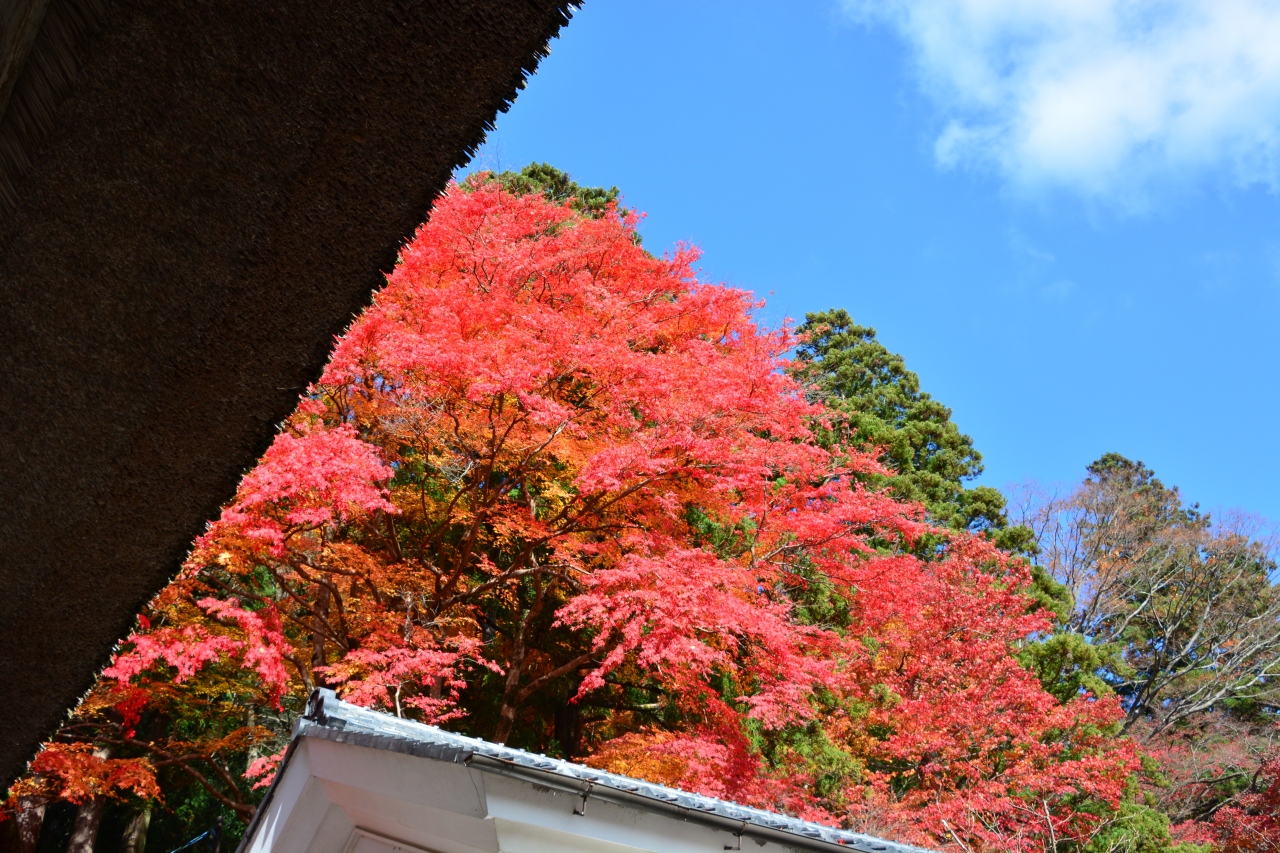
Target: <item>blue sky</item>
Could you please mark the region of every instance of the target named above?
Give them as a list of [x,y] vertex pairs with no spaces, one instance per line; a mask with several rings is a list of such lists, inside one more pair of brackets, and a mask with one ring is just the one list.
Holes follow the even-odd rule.
[[986,458],[985,484],[1070,483],[1094,458],[1111,449],[1146,462],[1191,500],[1280,519],[1280,450],[1275,376],[1280,354],[1280,54],[1280,10],[1265,0],[869,0],[798,2],[587,0],[472,165],[515,169],[531,161],[549,161],[585,184],[618,185],[631,205],[646,212],[645,245],[658,252],[683,239],[703,247],[705,276],[764,295],[767,323],[830,307],[845,307],[920,374],[923,388],[946,404]]

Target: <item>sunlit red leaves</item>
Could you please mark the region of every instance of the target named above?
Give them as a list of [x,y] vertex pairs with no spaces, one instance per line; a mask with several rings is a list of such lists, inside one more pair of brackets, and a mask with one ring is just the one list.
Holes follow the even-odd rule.
[[90,744],[49,743],[32,761],[29,776],[17,784],[11,792],[14,797],[29,796],[61,799],[78,804],[100,796],[120,797],[125,792],[148,799],[158,797],[160,793],[156,783],[154,766],[145,758],[108,758]]
[[1019,641],[1048,624],[1045,615],[1028,608],[1028,577],[981,540],[962,538],[954,541],[945,560],[920,564],[896,561],[891,572],[877,573],[864,582],[860,599],[866,634],[874,640],[874,654],[864,661],[863,683],[869,710],[864,725],[881,733],[866,753],[874,785],[905,792],[882,806],[889,811],[911,811],[917,826],[927,828],[936,840],[946,840],[951,833],[1004,850],[1035,849],[1052,825],[1057,837],[1085,836],[1094,818],[1069,807],[1073,798],[1089,797],[1114,806],[1137,763],[1133,749],[1109,736],[1121,712],[1116,702],[1081,695],[1064,706],[1044,691],[1035,677],[1012,657]]
[[[458,692],[465,687],[464,668],[472,663],[501,672],[500,668],[485,659],[482,643],[475,639],[459,636],[451,638],[443,645],[435,642],[426,632],[416,631],[425,647],[414,647],[407,641],[369,643],[344,655],[340,661],[321,670],[347,701],[362,705],[392,709],[400,716],[403,706],[418,709],[417,719],[432,724],[439,724],[463,715],[458,706]],[[407,683],[432,685],[428,695],[408,695],[401,701],[400,688]]]
[[1215,815],[1213,825],[1215,840],[1223,853],[1280,853],[1280,748],[1272,748],[1254,779],[1256,787],[1253,792],[1246,794],[1230,805],[1219,810]]
[[244,774],[246,778],[252,781],[252,788],[257,789],[269,787],[287,750],[283,749],[270,755],[258,757],[250,762]]
[[[462,526],[483,512],[486,544],[503,549],[541,542],[543,566],[580,575],[581,591],[561,613],[562,623],[592,633],[605,662],[589,675],[582,691],[597,688],[608,671],[630,655],[648,669],[665,666],[669,678],[704,678],[712,668],[754,661],[752,712],[777,724],[808,712],[802,697],[830,668],[817,635],[788,619],[788,605],[756,590],[776,583],[791,553],[817,544],[848,555],[862,547],[855,525],[914,531],[916,510],[847,488],[834,460],[808,440],[807,419],[818,411],[779,370],[778,355],[790,345],[784,332],[761,332],[750,319],[751,299],[742,292],[698,283],[690,250],[659,261],[637,247],[629,223],[616,218],[582,219],[537,197],[516,198],[491,189],[450,193],[405,252],[386,289],[340,345],[322,382],[386,448],[409,445],[440,470],[501,472],[513,494],[447,494],[424,508],[428,517],[445,507]],[[685,546],[684,507],[698,505],[728,523],[750,519],[757,553],[725,559]],[[479,546],[470,558],[482,575],[500,573]],[[401,510],[412,520],[420,495],[406,495]]]
[[268,699],[275,707],[280,708],[280,697],[288,687],[290,679],[284,664],[284,657],[287,652],[286,641],[281,629],[279,616],[275,607],[270,605],[257,611],[246,610],[236,599],[221,599],[206,597],[196,602],[211,618],[225,625],[235,625],[245,638],[241,646],[243,667],[254,671],[266,690]]
[[278,707],[280,697],[288,687],[289,677],[283,665],[285,642],[274,606],[255,612],[247,611],[236,601],[205,597],[196,603],[216,623],[239,629],[242,639],[217,631],[215,627],[199,623],[175,627],[160,627],[147,632],[135,632],[126,639],[127,649],[118,654],[102,674],[125,684],[161,662],[173,668],[172,681],[182,683],[208,664],[233,655],[238,656],[243,666],[255,672],[266,690],[268,701]]
[[394,474],[372,447],[358,439],[350,425],[340,424],[331,428],[307,429],[300,434],[280,432],[257,466],[243,478],[235,499],[200,542],[201,546],[232,530],[238,535],[261,540],[278,556],[284,553],[286,537],[291,533],[349,519],[360,514],[381,511],[396,512],[380,484]]
[[[979,539],[955,533],[934,560],[922,561],[900,549],[928,530],[922,510],[852,484],[850,472],[880,469],[869,454],[834,455],[816,445],[808,425],[825,415],[781,369],[790,334],[757,327],[750,294],[698,281],[692,249],[658,260],[638,247],[632,218],[586,218],[537,196],[514,197],[492,186],[450,190],[404,252],[384,291],[341,341],[320,383],[204,538],[163,605],[181,616],[133,635],[108,674],[124,682],[168,666],[179,682],[214,661],[232,662],[253,674],[270,700],[300,688],[309,673],[355,701],[437,722],[458,718],[483,668],[507,673],[503,709],[525,700],[560,662],[581,703],[622,675],[660,691],[677,711],[670,726],[620,727],[594,760],[615,769],[825,820],[906,820],[921,841],[1027,851],[1046,834],[1084,833],[1091,817],[1071,804],[1078,798],[1114,803],[1134,758],[1103,735],[1118,709],[1088,696],[1059,705],[1013,657],[1019,643],[1049,624],[1030,604],[1027,573]],[[771,765],[752,739],[800,729],[815,731],[866,769],[821,803],[811,787],[819,771],[797,750]],[[846,622],[826,625],[799,618],[796,592],[821,583]],[[578,645],[557,657],[536,643],[553,629]],[[728,538],[710,545],[692,520],[694,513]],[[550,611],[542,635],[528,626],[543,605]]]
[[603,662],[582,683],[581,694],[599,688],[612,669],[629,659],[643,669],[659,673],[673,690],[691,690],[716,670],[739,672],[756,682],[756,691],[744,698],[751,715],[773,728],[808,717],[811,711],[807,698],[816,687],[837,679],[834,670],[838,658],[822,654],[839,641],[825,632],[795,623],[788,602],[772,599],[761,575],[768,571],[748,560],[739,562],[720,559],[702,549],[674,549],[654,556],[627,555],[617,565],[598,570],[587,579],[585,592],[571,600],[561,611],[561,619],[568,625],[594,628]]
[[131,648],[119,654],[103,672],[105,676],[126,682],[158,663],[163,662],[174,669],[173,680],[177,684],[191,677],[207,664],[240,650],[244,644],[233,637],[211,632],[203,625],[190,624],[177,628],[164,627],[145,633],[133,633],[125,641]]

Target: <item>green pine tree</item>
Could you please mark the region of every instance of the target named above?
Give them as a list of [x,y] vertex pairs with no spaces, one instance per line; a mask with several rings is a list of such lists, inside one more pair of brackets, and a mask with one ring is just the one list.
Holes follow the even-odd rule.
[[875,328],[857,325],[843,308],[808,314],[796,331],[808,337],[798,349],[792,373],[831,409],[846,417],[823,437],[830,444],[866,450],[881,448],[881,462],[894,472],[894,478],[871,478],[871,484],[888,488],[896,497],[924,504],[935,524],[959,530],[987,531],[1006,549],[1023,552],[1030,543],[1030,531],[1009,527],[1003,494],[990,486],[965,486],[983,472],[982,457],[969,437],[951,420],[951,410],[920,389],[919,376],[906,368],[903,358],[877,341]]
[[[501,172],[483,171],[472,173],[463,182],[463,188],[473,187],[493,181],[498,182],[502,189],[515,195],[542,194],[549,200],[559,203],[569,202],[575,211],[595,218],[604,213],[610,204],[618,201],[621,191],[615,186],[605,189],[601,187],[585,187],[572,180],[569,174],[546,163],[531,163],[517,172],[508,170]],[[619,212],[627,212],[624,207]]]

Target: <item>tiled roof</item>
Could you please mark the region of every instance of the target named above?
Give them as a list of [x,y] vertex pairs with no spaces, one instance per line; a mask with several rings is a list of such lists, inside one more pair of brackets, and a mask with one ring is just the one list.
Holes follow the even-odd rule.
[[825,843],[868,853],[928,853],[920,848],[834,828],[675,789],[449,732],[439,728],[391,716],[340,701],[331,690],[316,690],[294,735],[308,736],[442,760],[468,763],[485,770],[493,769],[542,781],[559,780],[561,787],[589,798],[621,799],[631,806],[663,811],[677,810],[687,820],[703,819],[723,827],[738,823],[744,835],[753,835],[752,828],[793,836],[809,849],[820,849]]

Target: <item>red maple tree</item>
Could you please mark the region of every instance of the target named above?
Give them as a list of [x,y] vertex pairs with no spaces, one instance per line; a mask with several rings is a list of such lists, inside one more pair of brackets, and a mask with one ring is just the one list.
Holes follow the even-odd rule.
[[[514,195],[481,177],[443,197],[297,412],[107,671],[123,691],[168,680],[181,685],[220,671],[247,676],[260,706],[279,707],[326,683],[353,701],[686,787],[810,817],[895,832],[908,840],[978,849],[1039,850],[1048,842],[1082,840],[1116,805],[1136,759],[1107,732],[1120,713],[1115,703],[1084,696],[1059,704],[1014,657],[1020,643],[1049,624],[1029,595],[1030,576],[980,537],[932,530],[942,544],[925,560],[907,548],[928,528],[921,509],[860,486],[853,474],[882,470],[866,452],[823,450],[809,428],[829,415],[781,370],[791,335],[757,326],[750,294],[699,280],[692,248],[658,259],[639,246],[635,217],[612,206],[593,216],[536,195]],[[140,714],[119,701],[117,719]]]
[[1224,853],[1280,853],[1280,747],[1272,746],[1254,775],[1247,793],[1228,806],[1218,810],[1214,816],[1213,829],[1218,848]]

